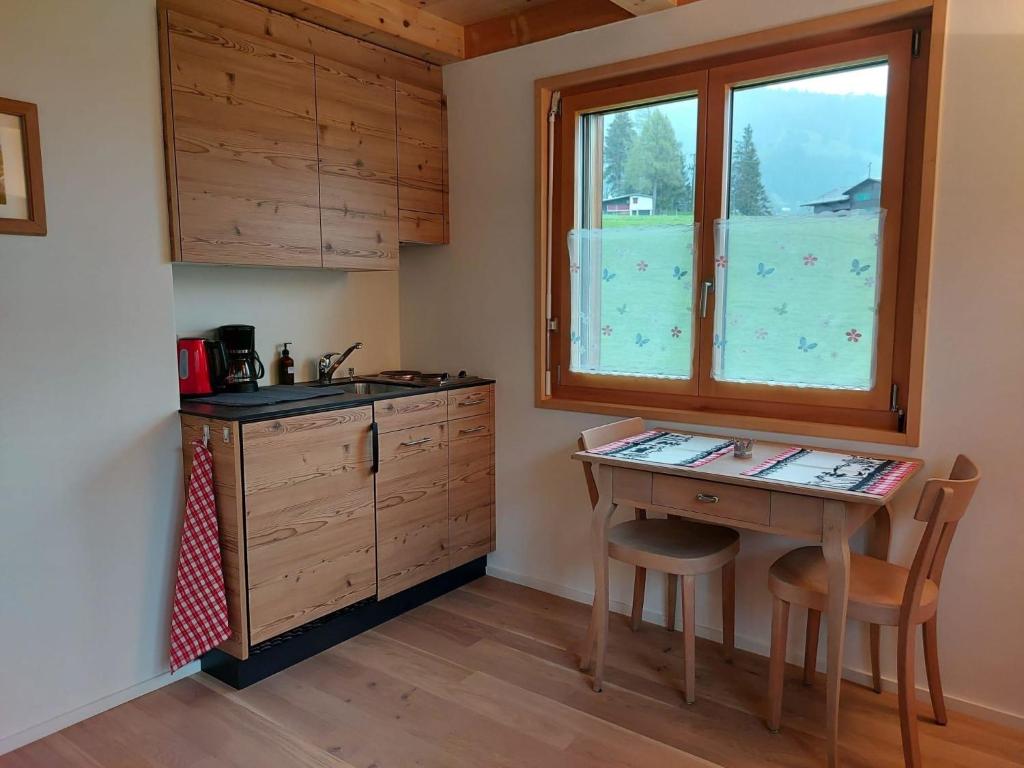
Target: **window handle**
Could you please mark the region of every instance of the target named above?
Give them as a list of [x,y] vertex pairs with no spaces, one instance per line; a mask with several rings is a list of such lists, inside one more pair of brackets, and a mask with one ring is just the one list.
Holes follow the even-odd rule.
[[712,281],[703,281],[701,285],[700,308],[700,315],[702,319],[706,318],[708,309],[709,295],[714,289],[714,285]]

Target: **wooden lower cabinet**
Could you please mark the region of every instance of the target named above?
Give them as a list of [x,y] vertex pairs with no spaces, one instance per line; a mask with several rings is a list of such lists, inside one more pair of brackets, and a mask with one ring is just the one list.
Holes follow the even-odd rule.
[[482,416],[456,419],[449,422],[450,444],[449,527],[451,567],[457,567],[493,551],[493,541],[495,506],[494,480],[495,474],[493,414],[489,413]]
[[448,455],[447,422],[402,429],[380,435],[380,465],[376,480],[376,524],[378,548],[378,598],[385,598],[446,571],[450,568],[449,550]]
[[372,464],[371,406],[243,424],[243,463],[248,561],[250,642],[254,644],[376,594],[376,558]]
[[[214,461],[215,494],[231,636],[219,649],[241,660],[248,658],[251,647],[366,598],[384,599],[487,554],[495,545],[494,386],[486,385],[377,401],[371,405],[242,424],[182,414],[181,419],[184,463],[188,478],[194,442],[208,430]],[[374,422],[377,426],[378,468],[374,475]]]

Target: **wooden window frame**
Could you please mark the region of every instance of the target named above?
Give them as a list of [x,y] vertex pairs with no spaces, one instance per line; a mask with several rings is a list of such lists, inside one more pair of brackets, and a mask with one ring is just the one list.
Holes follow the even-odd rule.
[[[897,0],[880,6],[537,81],[537,168],[538,214],[536,406],[544,408],[647,417],[672,421],[917,446],[920,434],[925,325],[930,258],[940,81],[945,35],[946,0]],[[774,79],[775,75],[880,58],[880,49],[891,62],[889,88],[907,95],[887,102],[882,208],[887,208],[875,390],[860,393],[728,383],[711,379],[709,363],[712,339],[710,317],[695,330],[693,379],[684,387],[615,377],[616,388],[577,372],[568,377],[568,265],[564,243],[577,213],[574,196],[576,152],[562,150],[575,140],[575,120],[566,116],[693,91],[696,77],[707,76],[698,127],[698,163],[705,163],[695,193],[696,221],[702,221],[700,260],[701,280],[713,275],[713,221],[723,209],[724,170],[708,173],[724,155],[729,84]],[[561,96],[561,117],[549,143],[548,114],[554,93]],[[891,382],[897,386],[897,412],[891,409]],[[916,31],[918,55],[911,57],[911,39]],[[547,313],[549,290],[554,324]],[[552,178],[547,175],[548,162],[555,163]],[[691,83],[685,92],[672,83]]]
[[[646,80],[630,85],[590,90],[582,93],[566,95],[562,102],[562,115],[586,114],[604,110],[603,105],[612,104],[618,106],[684,97],[697,96],[698,102],[697,164],[702,165],[705,140],[702,129],[705,124],[704,111],[707,98],[707,74],[699,71]],[[604,392],[612,384],[620,388],[627,385],[630,393],[697,396],[698,346],[695,324],[691,364],[692,378],[684,380],[653,377],[613,376],[572,371],[563,363],[561,379],[568,391],[597,389]],[[577,212],[581,208],[578,189],[566,194],[561,186],[566,179],[574,179],[579,160],[577,151],[558,153],[559,175],[555,185],[561,193],[556,197],[558,233],[577,227]],[[576,130],[575,120],[563,118],[560,122],[560,146],[572,146]],[[704,192],[704,176],[698,172],[694,191],[695,220],[699,220],[702,211]],[[563,308],[570,307],[570,281],[557,274],[558,304]],[[558,353],[553,359],[560,361],[569,361],[571,344],[568,332],[559,335]],[[568,258],[564,250],[566,237],[562,237],[553,247],[564,269],[568,269]],[[600,196],[590,204],[600,206]],[[563,311],[560,316],[568,319],[568,312]],[[573,222],[567,228],[563,222]]]

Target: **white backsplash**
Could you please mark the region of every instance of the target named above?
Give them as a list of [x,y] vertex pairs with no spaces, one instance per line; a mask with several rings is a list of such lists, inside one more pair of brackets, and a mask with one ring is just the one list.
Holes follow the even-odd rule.
[[186,264],[173,265],[175,323],[178,336],[210,335],[217,326],[229,324],[254,325],[258,352],[268,371],[261,384],[277,383],[276,361],[283,341],[292,341],[291,353],[296,365],[296,382],[315,379],[317,358],[325,352],[340,352],[356,341],[363,341],[364,348],[353,353],[344,367],[353,366],[360,375],[400,366],[398,273],[350,273],[322,270],[227,267]]

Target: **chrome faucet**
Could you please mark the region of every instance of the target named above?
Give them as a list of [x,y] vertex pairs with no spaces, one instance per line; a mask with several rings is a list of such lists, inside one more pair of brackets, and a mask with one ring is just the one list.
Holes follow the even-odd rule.
[[[330,384],[335,372],[355,350],[363,348],[363,342],[357,342],[341,353],[333,352],[322,355],[318,364],[318,371],[319,375],[318,380],[320,384]],[[338,355],[336,360],[332,363],[330,359]]]

